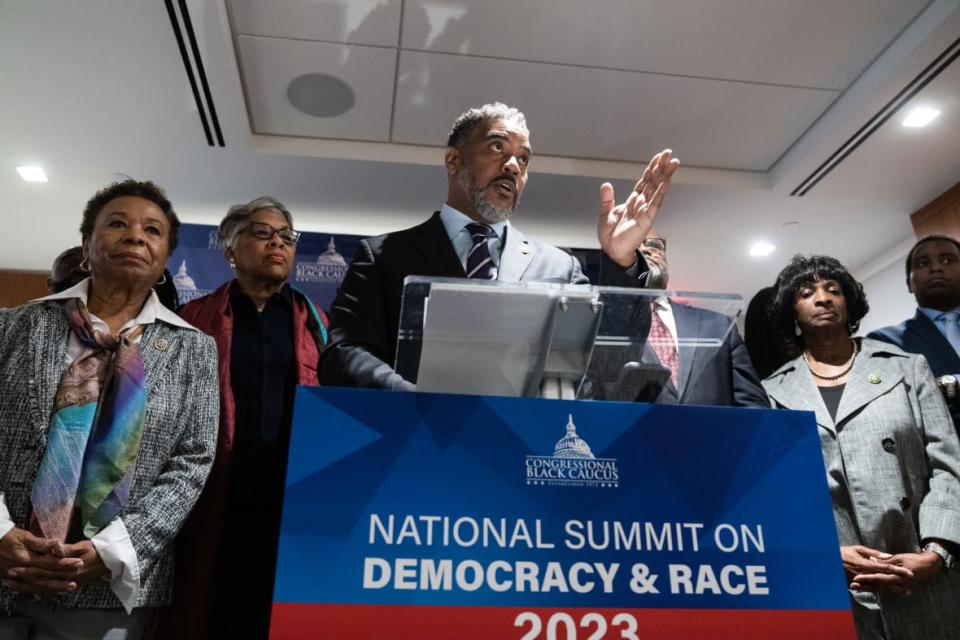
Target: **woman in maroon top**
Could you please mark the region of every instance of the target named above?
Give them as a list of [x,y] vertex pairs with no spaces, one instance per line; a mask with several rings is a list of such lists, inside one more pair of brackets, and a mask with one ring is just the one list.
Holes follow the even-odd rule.
[[221,416],[216,459],[204,493],[177,543],[182,554],[177,569],[174,612],[169,621],[176,626],[164,632],[177,638],[267,637],[271,606],[294,385],[318,385],[317,366],[326,338],[326,316],[305,296],[287,283],[299,235],[285,206],[265,196],[231,208],[219,227],[219,237],[236,278],[208,295],[187,303],[179,312],[188,321],[214,337],[218,347],[221,407]]

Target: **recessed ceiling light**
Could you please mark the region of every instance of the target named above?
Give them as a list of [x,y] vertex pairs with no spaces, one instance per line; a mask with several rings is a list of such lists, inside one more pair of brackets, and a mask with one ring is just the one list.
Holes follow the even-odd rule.
[[756,257],[762,257],[770,255],[776,248],[775,245],[762,241],[758,241],[751,246],[749,252],[750,255]]
[[48,179],[42,168],[38,166],[20,166],[16,168],[18,172],[25,181],[32,182],[47,182]]
[[940,110],[926,107],[916,107],[908,113],[902,122],[902,126],[917,128],[926,126],[936,118],[941,112]]

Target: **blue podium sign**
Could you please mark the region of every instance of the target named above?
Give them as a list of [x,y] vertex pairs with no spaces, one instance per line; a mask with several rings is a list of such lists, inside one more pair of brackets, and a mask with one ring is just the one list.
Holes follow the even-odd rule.
[[334,388],[298,388],[282,524],[271,638],[648,638],[855,637],[816,427],[810,414],[778,411],[406,393]]

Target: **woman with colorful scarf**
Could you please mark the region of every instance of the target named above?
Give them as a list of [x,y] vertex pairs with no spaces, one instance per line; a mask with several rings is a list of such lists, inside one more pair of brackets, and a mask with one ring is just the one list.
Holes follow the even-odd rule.
[[84,271],[90,276],[64,291],[0,314],[0,637],[140,638],[154,608],[170,603],[174,539],[200,492],[213,461],[217,424],[216,350],[212,340],[162,306],[153,291],[177,242],[179,222],[165,193],[152,183],[127,180],[102,189],[87,203],[81,226]]
[[203,496],[178,541],[177,585],[174,608],[162,636],[182,638],[267,638],[271,608],[281,509],[295,385],[318,385],[317,365],[326,337],[326,318],[304,294],[287,284],[299,235],[288,210],[274,198],[264,197],[231,208],[219,227],[219,237],[236,278],[208,295],[184,305],[180,315],[215,338],[219,356],[221,415],[216,461]]

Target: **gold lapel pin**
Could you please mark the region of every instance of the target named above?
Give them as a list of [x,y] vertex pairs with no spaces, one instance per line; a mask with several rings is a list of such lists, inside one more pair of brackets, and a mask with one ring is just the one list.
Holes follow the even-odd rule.
[[869,383],[874,384],[879,384],[881,383],[881,379],[879,375],[874,373],[875,374],[869,374],[868,379]]
[[159,351],[163,351],[167,349],[168,345],[168,341],[162,338],[157,338],[154,343],[154,347]]

